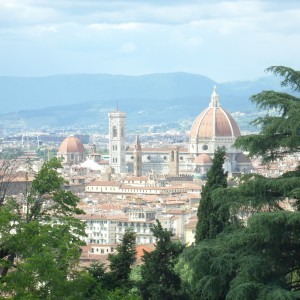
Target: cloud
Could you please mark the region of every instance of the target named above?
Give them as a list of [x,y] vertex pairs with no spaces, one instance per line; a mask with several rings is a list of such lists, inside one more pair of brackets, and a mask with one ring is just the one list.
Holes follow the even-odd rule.
[[128,23],[121,23],[117,24],[107,23],[96,23],[88,25],[87,28],[93,30],[99,31],[108,30],[131,30],[140,29],[142,25],[138,23],[130,22]]
[[3,75],[44,74],[82,72],[138,74],[145,73],[177,71],[184,71],[204,74],[218,80],[249,78],[262,75],[264,68],[271,64],[284,64],[293,67],[300,67],[296,58],[300,43],[300,6],[298,1],[226,0],[215,0],[207,1],[193,0],[179,1],[171,0],[161,1],[155,0],[141,1],[127,0],[0,0],[0,62]]

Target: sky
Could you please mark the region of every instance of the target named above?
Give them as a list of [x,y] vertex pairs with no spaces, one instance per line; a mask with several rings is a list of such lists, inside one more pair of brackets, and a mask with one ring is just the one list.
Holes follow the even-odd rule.
[[113,74],[136,75],[155,73],[180,72],[188,72],[207,76],[218,82],[241,80],[252,80],[266,75],[264,69],[272,65],[284,65],[296,69],[300,68],[299,50],[300,46],[300,0],[242,0],[238,1],[200,0],[123,0],[0,0],[0,76],[45,76],[57,74],[87,73],[96,74],[108,73]]

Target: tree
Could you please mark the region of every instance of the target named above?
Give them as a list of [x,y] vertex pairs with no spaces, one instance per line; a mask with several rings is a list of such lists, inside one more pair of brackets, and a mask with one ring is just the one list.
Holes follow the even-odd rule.
[[[300,299],[300,282],[299,237],[300,215],[299,211],[291,212],[284,210],[280,202],[287,198],[298,201],[298,210],[300,195],[300,170],[299,166],[294,171],[288,172],[277,178],[268,178],[255,174],[249,174],[242,177],[240,185],[236,188],[221,188],[214,190],[211,194],[212,203],[217,199],[227,207],[230,215],[239,217],[245,212],[255,214],[247,220],[246,226],[239,226],[229,232],[224,231],[213,239],[206,239],[194,246],[187,249],[182,256],[178,268],[184,271],[181,276],[184,286],[195,299]],[[258,119],[253,122],[261,126],[261,134],[255,134],[238,138],[236,143],[238,147],[249,151],[251,156],[260,155],[265,163],[278,159],[284,159],[285,155],[299,151],[300,142],[299,137],[299,124],[300,102],[298,98],[284,93],[279,93],[272,91],[266,91],[252,97],[252,101],[256,102],[261,107],[270,111],[276,109],[277,115],[268,114],[264,117]],[[300,72],[284,67],[272,67],[267,69],[285,77],[283,85],[290,85],[294,91],[300,91]]]
[[[276,160],[278,158],[282,158],[287,154],[298,152],[300,149],[300,98],[286,93],[271,91],[264,91],[251,97],[251,101],[255,103],[260,109],[267,109],[267,114],[263,117],[257,118],[251,123],[254,125],[260,127],[260,134],[252,134],[238,138],[235,144],[238,148],[248,151],[250,156],[260,155],[265,163]],[[290,68],[279,66],[272,66],[265,70],[269,72],[272,72],[276,75],[283,76],[284,80],[282,81],[281,85],[285,87],[290,86],[294,92],[300,92],[300,71],[296,71]]]
[[131,267],[136,259],[136,255],[135,244],[136,234],[131,230],[127,230],[122,238],[122,242],[117,248],[117,254],[110,254],[108,258],[110,262],[110,273],[111,283],[113,283],[114,288],[118,287],[123,289],[127,289],[131,287],[130,276],[131,271]]
[[86,295],[88,299],[98,299],[100,295],[104,299],[109,299],[113,294],[114,299],[120,298],[123,294],[123,298],[134,299],[138,299],[134,293],[130,293],[130,289],[132,285],[130,278],[131,268],[136,259],[135,241],[136,235],[132,230],[129,230],[124,233],[121,244],[117,248],[116,253],[109,255],[108,259],[110,263],[109,270],[108,272],[104,264],[95,263],[86,269],[93,279]]
[[248,226],[229,233],[222,233],[212,240],[206,240],[193,247],[189,247],[181,258],[178,269],[185,270],[181,278],[186,289],[193,299],[227,299],[234,300],[243,299],[247,300],[258,299],[299,299],[300,291],[300,214],[291,212],[278,211],[270,213],[260,213],[250,218]]
[[59,159],[54,158],[44,164],[33,180],[31,189],[21,202],[13,198],[6,200],[0,210],[1,228],[0,250],[1,276],[1,284],[2,296],[6,293],[23,298],[29,297],[34,298],[61,299],[70,293],[79,295],[83,292],[75,288],[69,289],[74,281],[78,281],[81,274],[77,270],[77,265],[80,254],[80,247],[83,243],[79,238],[84,235],[84,224],[72,216],[84,212],[77,208],[79,199],[70,192],[62,190],[63,179],[57,171],[61,166]]
[[0,206],[2,206],[9,190],[9,189],[17,175],[17,169],[19,165],[17,158],[20,152],[16,151],[6,155],[5,156],[1,161],[0,159]]
[[196,228],[196,233],[195,238],[196,244],[205,239],[215,238],[223,229],[228,218],[227,214],[226,212],[226,216],[219,210],[220,206],[220,203],[213,202],[211,196],[213,191],[219,188],[227,188],[227,172],[224,172],[223,167],[224,162],[225,158],[225,151],[219,147],[215,152],[212,165],[207,174],[207,181],[201,192],[201,198],[200,203],[197,214],[198,218],[198,222]]
[[140,292],[144,300],[145,299],[165,299],[163,300],[185,299],[183,294],[181,291],[181,283],[178,274],[175,272],[174,267],[178,260],[179,255],[183,252],[184,247],[181,243],[172,241],[171,238],[173,236],[172,232],[162,228],[161,224],[158,220],[151,230],[157,241],[155,246],[155,250],[151,252],[144,251],[144,255],[142,259],[143,263],[141,267],[141,275]]

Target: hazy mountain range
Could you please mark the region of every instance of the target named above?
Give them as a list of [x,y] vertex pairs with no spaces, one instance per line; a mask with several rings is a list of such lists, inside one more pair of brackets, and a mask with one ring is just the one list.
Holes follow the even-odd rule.
[[220,97],[221,105],[231,112],[239,111],[248,114],[255,115],[256,108],[249,101],[249,97],[263,90],[283,90],[280,86],[278,78],[270,77],[261,78],[253,81],[242,81],[219,83],[205,76],[186,73],[167,73],[136,76],[114,75],[103,74],[99,75],[82,74],[70,75],[58,75],[46,77],[0,77],[0,97],[2,105],[0,107],[0,124],[1,128],[10,127],[28,128],[49,127],[62,127],[66,126],[99,124],[103,127],[107,127],[107,113],[114,110],[118,106],[120,110],[127,113],[127,125],[132,128],[149,124],[174,123],[193,120],[209,103],[214,84]]

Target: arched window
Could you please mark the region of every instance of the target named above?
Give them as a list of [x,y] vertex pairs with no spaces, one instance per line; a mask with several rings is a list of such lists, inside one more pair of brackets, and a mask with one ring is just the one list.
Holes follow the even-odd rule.
[[121,136],[123,139],[124,135],[124,127],[122,127],[121,130]]
[[174,159],[174,151],[172,151],[171,154],[171,160],[173,163]]
[[117,127],[115,126],[113,126],[113,137],[117,137]]

